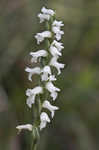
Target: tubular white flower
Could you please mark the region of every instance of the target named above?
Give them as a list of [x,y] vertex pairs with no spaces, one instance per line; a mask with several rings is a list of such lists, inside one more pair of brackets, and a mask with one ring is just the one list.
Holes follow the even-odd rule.
[[34,104],[35,103],[35,99],[36,95],[43,93],[43,88],[39,86],[38,86],[32,89],[27,89],[26,92],[26,96],[28,96],[27,101],[28,108],[29,106],[31,109],[33,103]]
[[49,21],[50,17],[50,15],[48,14],[43,14],[39,13],[38,16],[40,20],[40,23],[44,22],[45,20]]
[[62,51],[60,50],[64,49],[63,43],[59,42],[58,42],[55,40],[54,40],[51,45],[56,47],[58,50],[58,51]]
[[32,57],[31,61],[32,63],[35,62],[36,63],[38,58],[41,57],[46,57],[48,54],[46,50],[40,50],[36,52],[30,52],[30,54]]
[[51,75],[51,70],[50,66],[45,66],[42,70],[43,75],[42,73],[41,77],[42,81],[47,81],[48,79],[48,75]]
[[51,113],[52,119],[54,116],[55,111],[59,109],[58,107],[51,105],[49,101],[47,100],[45,100],[42,106],[45,108],[47,108]]
[[65,32],[61,31],[59,27],[55,26],[54,27],[53,25],[52,30],[56,35],[55,36],[57,40],[57,41],[61,40],[61,38],[64,33]]
[[42,7],[41,11],[43,14],[47,14],[52,16],[56,13],[51,9],[48,9],[44,7]]
[[64,22],[55,20],[54,21],[52,25],[53,26],[59,27],[59,28],[65,25],[62,23]]
[[48,121],[49,124],[50,123],[50,119],[48,115],[46,114],[48,113],[42,112],[40,116],[40,122],[41,120],[40,126],[40,130],[41,130],[46,127]]
[[51,94],[50,95],[53,99],[54,100],[57,98],[58,94],[57,92],[61,91],[60,90],[60,89],[54,86],[52,82],[51,83],[50,81],[46,83],[46,88]]
[[41,73],[41,69],[38,67],[32,68],[26,67],[25,71],[29,73],[28,78],[28,80],[32,81],[32,75],[35,74],[40,74]]
[[43,31],[45,32],[37,33],[35,36],[35,37],[37,40],[37,44],[39,44],[43,41],[44,41],[45,38],[51,38],[52,35],[50,31]]
[[61,74],[61,69],[63,69],[65,65],[66,64],[64,64],[57,62],[58,57],[52,57],[51,62],[50,60],[50,65],[55,67],[57,69],[58,73],[58,75]]
[[54,46],[50,46],[50,49],[49,50],[53,57],[54,56],[62,56],[61,52],[57,51],[59,50]]
[[21,131],[22,130],[27,130],[32,131],[32,125],[31,124],[28,124],[24,125],[19,125],[15,128],[19,130],[20,133]]

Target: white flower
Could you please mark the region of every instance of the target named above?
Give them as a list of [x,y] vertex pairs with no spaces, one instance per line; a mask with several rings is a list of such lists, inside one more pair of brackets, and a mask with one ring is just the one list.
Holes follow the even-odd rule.
[[42,73],[41,77],[42,81],[47,81],[48,79],[48,75],[51,75],[51,70],[50,66],[45,66],[42,70],[43,75]]
[[63,45],[62,47],[63,43],[59,42],[58,42],[55,40],[54,40],[51,45],[56,47],[58,50],[59,51],[60,51],[65,48],[64,47]]
[[50,119],[48,115],[46,114],[48,113],[42,112],[40,116],[40,122],[41,120],[40,126],[40,130],[41,130],[46,127],[47,122],[50,123]]
[[28,124],[24,125],[19,125],[15,128],[19,130],[19,132],[22,132],[20,131],[24,129],[27,130],[32,131],[32,125],[31,124]]
[[56,35],[55,36],[57,40],[57,41],[61,40],[61,38],[64,33],[65,32],[61,31],[59,27],[55,26],[54,27],[53,25],[52,30]]
[[36,63],[38,58],[41,57],[46,57],[48,54],[46,50],[40,50],[36,52],[30,52],[30,54],[32,57],[31,61],[32,63],[35,62]]
[[42,7],[41,11],[43,14],[47,14],[52,16],[56,13],[51,9],[47,9],[44,7]]
[[31,82],[32,80],[32,75],[35,74],[40,74],[41,73],[41,69],[38,67],[32,68],[26,67],[25,71],[29,73],[28,78]]
[[42,106],[45,108],[47,108],[51,113],[52,119],[54,116],[55,110],[58,110],[59,108],[55,106],[51,105],[49,101],[45,100]]
[[52,35],[50,31],[43,31],[45,32],[37,33],[35,36],[35,37],[37,40],[37,44],[39,44],[46,38],[51,38]]
[[65,25],[61,22],[63,21],[59,21],[55,20],[52,25],[52,30],[56,35],[55,36],[58,41],[61,40],[61,36],[65,33],[59,29],[61,28],[61,27]]
[[43,88],[39,86],[36,87],[32,89],[27,89],[26,92],[26,96],[28,96],[27,100],[27,104],[31,109],[32,105],[33,104],[35,103],[35,99],[36,95],[41,94],[39,93],[43,93]]
[[53,99],[54,100],[57,98],[58,94],[57,92],[61,91],[60,90],[60,89],[54,86],[52,82],[51,83],[50,81],[46,83],[46,88],[51,94],[50,95]]
[[40,23],[45,22],[43,21],[48,20],[49,22],[50,17],[51,16],[47,14],[43,14],[39,13],[38,16],[40,20]]
[[52,57],[51,62],[50,60],[50,65],[55,67],[57,69],[58,73],[58,75],[61,74],[61,70],[60,69],[64,68],[64,64],[57,62],[58,57]]
[[53,57],[54,56],[62,56],[61,52],[57,51],[59,50],[54,46],[50,46],[50,49],[49,50]]
[[52,25],[53,26],[59,27],[59,28],[65,25],[62,23],[64,22],[60,21],[55,20]]

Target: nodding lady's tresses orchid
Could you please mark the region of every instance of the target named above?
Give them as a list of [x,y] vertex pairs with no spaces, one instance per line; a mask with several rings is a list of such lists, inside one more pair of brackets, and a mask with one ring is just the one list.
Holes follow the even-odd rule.
[[[64,25],[62,21],[60,21],[56,20],[55,13],[53,10],[43,7],[38,15],[39,20],[40,18],[40,23],[45,23],[45,31],[38,33],[34,36],[36,40],[38,45],[40,45],[42,42],[46,44],[45,45],[44,49],[33,52],[30,52],[31,59],[31,63],[35,63],[36,67],[26,67],[25,70],[28,74],[28,79],[31,83],[32,81],[32,77],[35,73],[39,78],[39,83],[38,81],[37,86],[32,89],[27,89],[26,92],[27,99],[26,102],[27,106],[31,109],[33,109],[35,116],[34,114],[34,119],[33,124],[30,124],[20,125],[16,127],[19,131],[23,130],[27,130],[32,131],[33,138],[37,141],[39,133],[42,129],[46,127],[47,123],[50,123],[52,118],[54,117],[55,111],[59,109],[58,107],[51,104],[53,100],[54,103],[58,96],[58,92],[60,92],[60,88],[56,87],[55,84],[56,80],[57,80],[56,76],[61,74],[61,69],[63,69],[65,65],[59,62],[58,61],[59,57],[62,56],[62,49],[64,49],[63,43],[60,42],[61,38],[64,33],[61,29]],[[33,147],[36,147],[34,146],[38,143],[33,142],[35,143]]]

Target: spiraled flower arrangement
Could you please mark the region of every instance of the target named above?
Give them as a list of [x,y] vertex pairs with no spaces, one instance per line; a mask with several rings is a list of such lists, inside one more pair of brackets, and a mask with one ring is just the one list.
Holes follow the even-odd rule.
[[[39,45],[43,42],[45,42],[45,48],[34,52],[30,52],[31,58],[31,63],[35,63],[38,65],[39,63],[39,66],[33,68],[27,67],[26,66],[25,70],[28,74],[28,79],[31,83],[32,81],[32,76],[36,73],[39,77],[39,81],[37,86],[32,89],[27,89],[26,92],[27,99],[26,102],[29,108],[33,109],[34,115],[33,125],[31,124],[22,125],[18,125],[16,128],[20,131],[24,129],[30,131],[31,131],[33,139],[32,148],[34,150],[38,149],[37,148],[37,144],[40,136],[40,134],[39,134],[42,129],[46,127],[47,123],[50,123],[52,118],[54,117],[55,111],[59,109],[59,107],[52,105],[57,98],[58,94],[59,91],[60,93],[60,89],[54,85],[57,79],[56,77],[61,74],[61,69],[64,68],[64,64],[58,62],[59,57],[62,56],[62,49],[64,49],[63,43],[60,42],[61,38],[64,33],[61,29],[64,25],[62,21],[57,21],[55,16],[55,12],[52,10],[44,7],[41,9],[41,13],[38,14],[38,18],[40,19],[40,23],[45,23],[46,29],[46,30],[42,32],[35,35],[35,39],[37,40],[37,44]],[[50,114],[46,112],[48,112],[49,110]]]

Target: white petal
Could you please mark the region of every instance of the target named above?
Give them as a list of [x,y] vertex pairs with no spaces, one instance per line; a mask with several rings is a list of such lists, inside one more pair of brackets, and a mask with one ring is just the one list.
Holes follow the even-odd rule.
[[40,122],[41,120],[40,126],[40,130],[41,130],[46,127],[47,121],[49,124],[50,120],[50,119],[48,115],[46,114],[48,113],[42,112],[40,116]]
[[24,129],[27,130],[32,131],[32,125],[31,124],[28,124],[24,125],[19,125],[15,128],[18,129],[20,131]]
[[62,55],[55,46],[51,46],[49,50],[53,57],[54,56],[62,56]]
[[42,81],[47,81],[48,79],[48,75],[51,75],[51,70],[50,66],[45,66],[42,70],[43,75],[42,73],[41,77]]
[[32,104],[36,103],[35,102],[35,96],[37,95],[33,95],[29,97],[28,96],[26,103],[30,109],[32,106]]
[[38,14],[39,20],[40,18],[40,23],[45,22],[43,21],[48,20],[49,22],[50,16],[51,15],[45,14],[40,14],[42,13]]
[[42,13],[38,14],[38,16],[40,19],[40,23],[45,22],[43,21],[48,20],[49,22],[50,16],[49,14],[40,14]]
[[56,81],[57,79],[56,80],[55,75],[50,75],[49,77],[49,81]]
[[44,41],[45,38],[51,38],[52,35],[50,31],[45,31],[41,33],[37,33],[35,36],[36,40],[37,40],[37,44],[39,44],[43,41]]
[[32,81],[32,75],[35,74],[40,74],[41,73],[41,69],[38,67],[32,68],[26,67],[25,71],[29,73],[28,79],[31,81]]
[[46,88],[51,94],[50,95],[53,99],[54,101],[56,99],[58,94],[56,93],[60,91],[60,89],[54,86],[52,82],[51,83],[50,81],[46,83]]
[[31,105],[35,103],[35,99],[36,95],[43,93],[43,88],[39,86],[38,86],[32,89],[27,89],[26,92],[26,96],[28,96],[27,101],[27,105],[31,108],[33,106]]
[[53,98],[53,101],[55,101],[58,95],[58,93],[54,91],[51,93],[51,97]]
[[56,47],[58,50],[58,51],[62,51],[60,50],[64,49],[63,43],[59,42],[58,42],[55,40],[54,40],[51,45]]
[[55,26],[54,27],[53,25],[52,30],[56,35],[55,36],[58,41],[62,39],[61,38],[64,33],[65,32],[61,31],[59,27]]
[[46,127],[47,123],[48,122],[43,121],[45,122],[41,122],[40,125],[40,130],[41,130]]
[[30,52],[30,54],[32,57],[31,62],[37,62],[37,59],[40,57],[46,57],[48,54],[46,50],[41,50],[34,52]]
[[45,100],[43,104],[43,107],[48,109],[51,113],[52,119],[54,116],[55,111],[59,109],[58,107],[51,105],[49,101]]
[[52,25],[53,26],[61,27],[65,25],[61,22],[63,21],[59,21],[55,20]]

